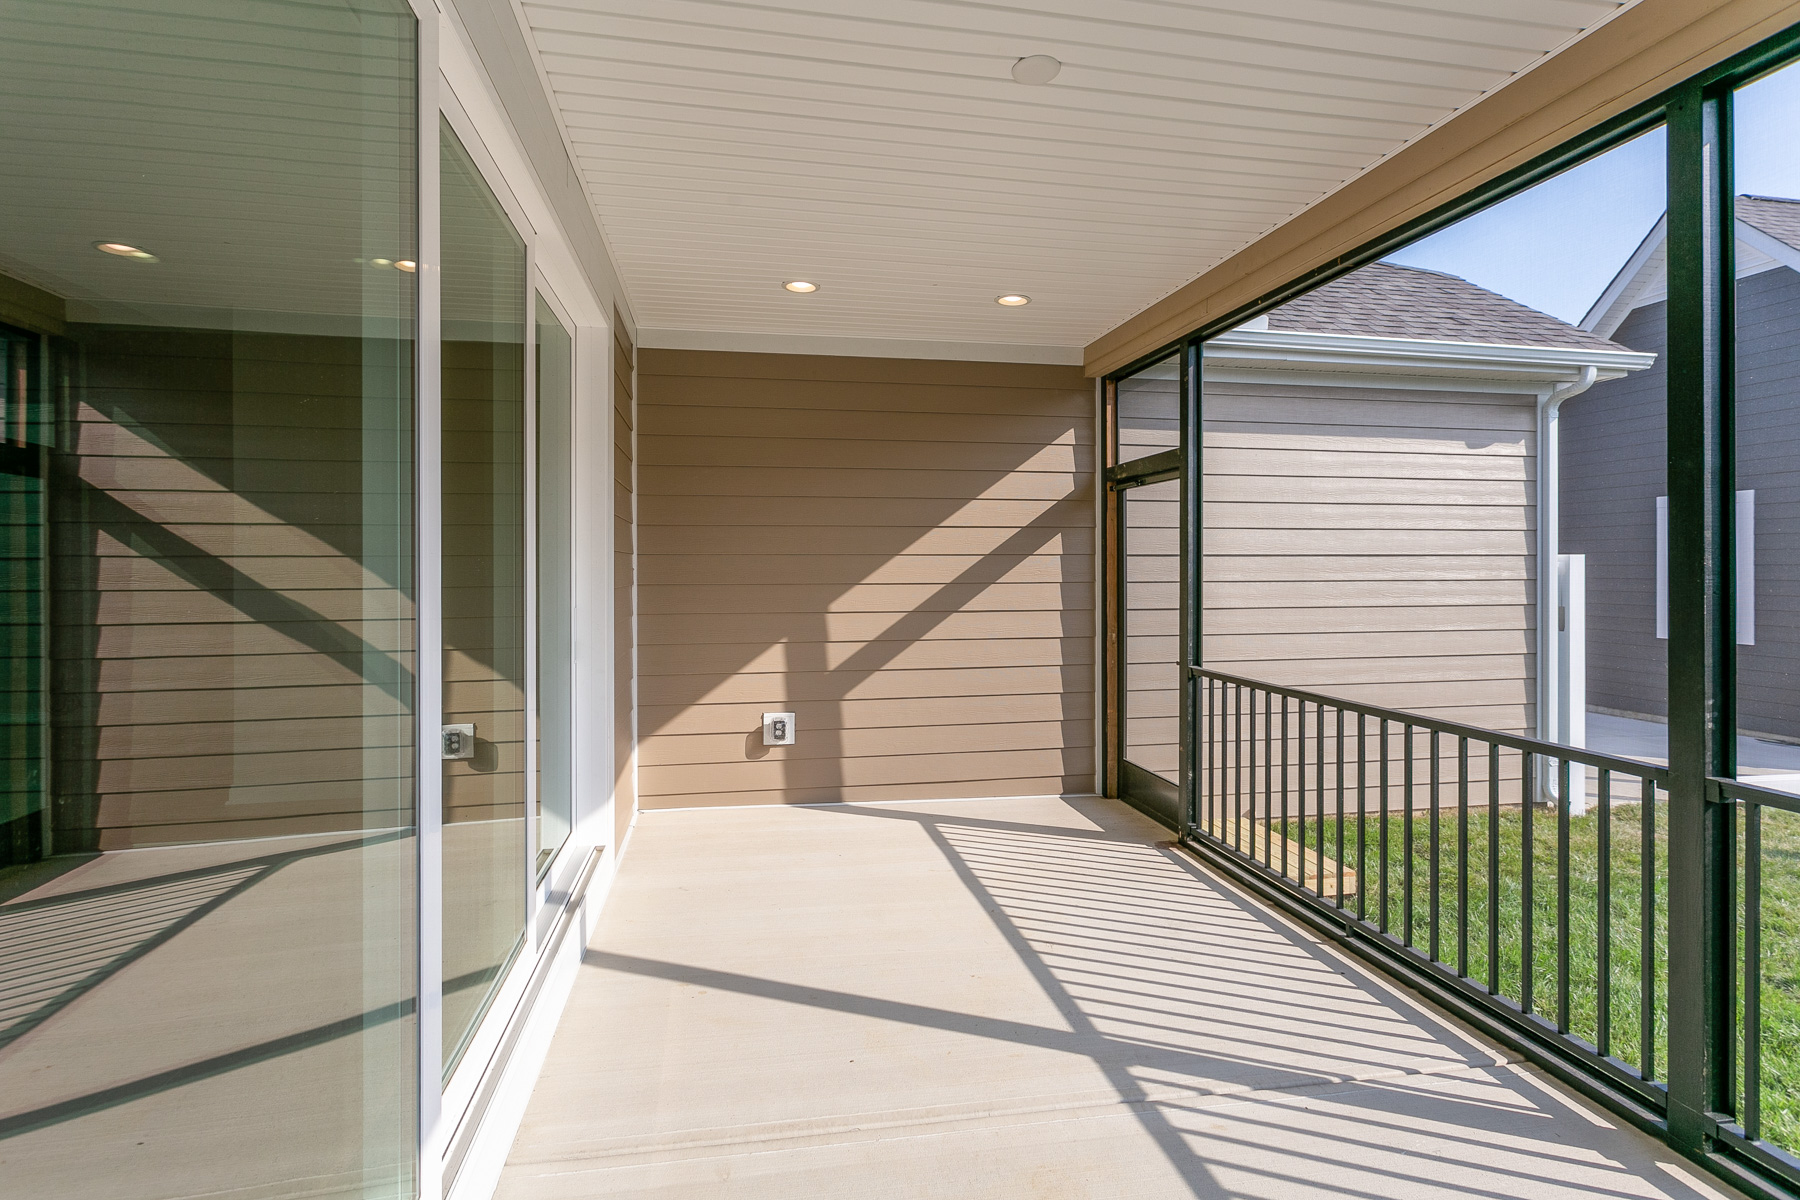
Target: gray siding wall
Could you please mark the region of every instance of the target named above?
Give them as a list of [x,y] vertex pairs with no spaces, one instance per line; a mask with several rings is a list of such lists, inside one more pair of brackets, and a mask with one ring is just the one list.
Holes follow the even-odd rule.
[[1661,302],[1635,310],[1614,335],[1615,342],[1659,356],[1652,368],[1600,384],[1563,405],[1559,422],[1560,460],[1561,553],[1587,556],[1587,695],[1589,707],[1661,717],[1666,714],[1666,643],[1655,637],[1655,501],[1666,492],[1665,307]]
[[1742,281],[1738,291],[1737,487],[1756,491],[1756,645],[1738,648],[1738,688],[1741,728],[1800,739],[1800,576],[1800,374],[1800,274],[1780,268]]
[[[1565,553],[1588,554],[1588,690],[1589,706],[1659,716],[1666,714],[1667,643],[1655,637],[1655,499],[1666,493],[1664,307],[1660,302],[1634,312],[1614,339],[1660,356],[1656,366],[1635,376],[1598,385],[1566,406],[1563,417],[1562,547]],[[1738,290],[1737,487],[1756,491],[1756,644],[1738,649],[1740,724],[1746,730],[1800,739],[1800,560],[1800,370],[1800,275],[1780,268],[1742,280]]]

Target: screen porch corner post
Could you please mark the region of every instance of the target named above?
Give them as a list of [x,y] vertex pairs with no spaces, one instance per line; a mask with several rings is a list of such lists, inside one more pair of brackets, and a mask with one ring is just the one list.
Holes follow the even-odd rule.
[[1697,81],[1683,88],[1668,105],[1669,300],[1668,304],[1669,674],[1668,1046],[1668,1134],[1675,1145],[1692,1153],[1706,1152],[1719,1118],[1729,1116],[1734,1103],[1732,882],[1733,810],[1710,795],[1713,777],[1732,777],[1732,644],[1728,531],[1722,500],[1732,489],[1729,429],[1729,291],[1731,250],[1728,158],[1725,143],[1727,93],[1710,91]]

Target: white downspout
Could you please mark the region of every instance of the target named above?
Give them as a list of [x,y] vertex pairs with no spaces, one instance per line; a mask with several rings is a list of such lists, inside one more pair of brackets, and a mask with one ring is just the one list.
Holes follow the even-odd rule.
[[[1559,409],[1564,402],[1588,390],[1597,381],[1598,367],[1584,365],[1577,380],[1558,385],[1539,396],[1537,423],[1538,468],[1537,657],[1538,736],[1545,740],[1558,740],[1563,724],[1559,707],[1560,658],[1557,613],[1559,602],[1558,588],[1560,459],[1558,436]],[[1540,770],[1540,798],[1554,799],[1554,787]]]

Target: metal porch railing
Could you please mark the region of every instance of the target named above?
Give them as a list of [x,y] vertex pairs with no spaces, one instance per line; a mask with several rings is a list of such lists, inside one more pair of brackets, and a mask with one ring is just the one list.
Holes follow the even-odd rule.
[[[1195,754],[1189,835],[1427,976],[1509,1028],[1605,1080],[1655,1118],[1666,1110],[1667,1092],[1657,1073],[1666,1060],[1666,767],[1291,688],[1195,667]],[[1754,803],[1793,805],[1792,799],[1759,792]]]

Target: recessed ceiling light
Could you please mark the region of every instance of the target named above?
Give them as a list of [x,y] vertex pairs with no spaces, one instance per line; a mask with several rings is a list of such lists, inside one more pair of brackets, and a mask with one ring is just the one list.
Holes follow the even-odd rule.
[[1031,85],[1040,85],[1048,83],[1056,77],[1060,71],[1062,64],[1059,60],[1049,55],[1037,54],[1018,59],[1011,68],[1012,77],[1019,83]]
[[155,255],[138,247],[123,243],[102,241],[94,243],[96,249],[111,255],[147,262],[154,262],[159,261]]
[[1015,293],[996,296],[996,303],[1005,306],[1013,307],[1022,306],[1030,303],[1030,297]]
[[796,280],[783,283],[785,290],[797,293],[810,293],[818,290],[818,285],[807,281]]
[[410,273],[416,272],[417,263],[413,260],[397,260],[392,264],[395,268],[403,272]]

